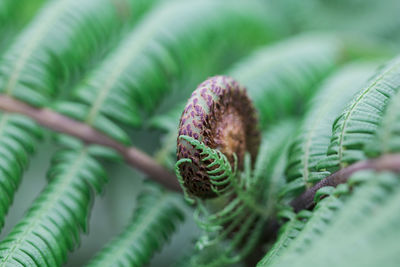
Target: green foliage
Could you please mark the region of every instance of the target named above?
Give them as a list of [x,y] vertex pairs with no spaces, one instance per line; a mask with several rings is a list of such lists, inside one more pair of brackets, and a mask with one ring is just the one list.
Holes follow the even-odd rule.
[[[398,225],[400,218],[397,212],[392,212],[399,207],[400,190],[398,174],[386,173],[361,172],[356,174],[349,183],[355,187],[353,193],[348,198],[336,200],[329,204],[334,211],[335,216],[331,217],[332,212],[324,212],[316,210],[305,226],[303,230],[294,241],[288,248],[287,253],[270,265],[259,265],[263,266],[371,266],[397,266],[399,258],[397,243],[399,235]],[[358,181],[365,181],[362,185],[355,185]],[[329,202],[332,196],[320,202]],[[328,221],[330,226],[326,227]]]
[[333,133],[327,153],[327,157],[318,164],[318,169],[327,169],[330,171],[334,171],[347,165],[366,158],[363,149],[365,145],[371,142],[382,118],[382,115],[388,99],[396,93],[400,86],[400,57],[397,57],[380,70],[359,93],[335,121],[333,125]]
[[94,267],[99,266],[142,266],[148,263],[155,251],[159,250],[160,248],[174,232],[177,227],[179,222],[183,220],[183,215],[178,203],[177,198],[153,185],[148,187],[138,198],[137,208],[134,212],[132,220],[122,233],[104,247],[91,261],[87,266]]
[[318,171],[317,164],[320,160],[324,159],[330,142],[331,132],[331,126],[334,120],[343,110],[346,105],[360,89],[368,78],[372,75],[375,65],[362,62],[355,64],[353,63],[342,68],[325,81],[312,100],[311,104],[300,129],[297,138],[291,145],[289,152],[289,160],[286,173],[288,182],[281,194],[284,196],[295,195],[329,175],[330,173],[326,171]]
[[76,150],[67,149],[59,151],[54,156],[48,174],[49,183],[32,204],[24,217],[0,243],[0,266],[61,266],[66,260],[67,252],[73,250],[79,242],[81,231],[87,231],[87,222],[94,191],[101,192],[104,184],[107,180],[105,172],[97,160],[91,156],[87,147],[83,146]]
[[323,35],[308,35],[295,37],[257,51],[251,56],[238,64],[227,73],[246,86],[248,92],[256,107],[258,108],[262,127],[267,127],[269,124],[289,115],[299,113],[304,109],[303,104],[306,103],[316,89],[318,85],[343,59],[342,43],[340,39],[333,36]]
[[[74,81],[74,75],[80,76],[82,72],[96,56],[103,54],[111,39],[110,36],[115,35],[121,27],[124,20],[130,19],[120,15],[115,2],[104,0],[89,0],[85,1],[69,0],[61,0],[59,1],[50,1],[16,39],[3,55],[0,61],[0,90],[5,94],[13,96],[36,106],[45,106],[49,100],[58,94],[63,83]],[[130,2],[120,2],[129,10]]]
[[311,212],[307,211],[301,211],[296,216],[291,210],[287,210],[278,214],[283,219],[289,219],[289,221],[287,222],[280,228],[277,239],[273,245],[268,251],[268,252],[264,257],[258,264],[258,266],[269,266],[273,261],[281,256],[285,252],[287,248],[291,243],[298,235],[300,231],[304,228],[305,224],[311,215]]
[[18,115],[5,113],[1,113],[0,118],[0,193],[2,197],[0,203],[0,228],[2,228],[4,224],[4,219],[8,211],[9,207],[12,203],[15,192],[19,186],[23,173],[28,164],[30,155],[34,152],[36,145],[36,141],[41,137],[42,133],[41,129],[31,120],[27,118]]
[[[222,49],[228,42],[233,44],[232,51],[237,51],[235,58],[277,34],[274,28],[276,23],[266,16],[264,6],[256,2],[230,1],[228,6],[225,1],[215,1],[208,0],[195,2],[179,1],[167,2],[152,10],[128,36],[122,44],[97,68],[90,75],[82,85],[77,88],[74,95],[76,102],[68,103],[68,115],[80,120],[84,121],[116,139],[126,143],[128,138],[115,123],[120,123],[132,126],[138,126],[141,122],[141,113],[153,111],[160,102],[172,88],[173,82],[186,79],[185,75],[195,75],[195,81],[200,82],[205,76],[221,70],[216,62],[221,63],[220,57],[226,55]],[[206,75],[195,71],[200,65],[208,70]],[[214,58],[210,52],[218,54],[219,58]],[[242,38],[239,42],[236,38],[238,33]],[[180,95],[185,94],[180,87]],[[217,37],[223,34],[224,40]],[[65,108],[60,109],[63,113]]]
[[398,112],[400,109],[400,82],[397,85],[397,90],[396,94],[392,96],[388,103],[381,120],[377,131],[374,139],[367,148],[367,153],[370,153],[371,155],[391,153],[400,152],[400,113]]

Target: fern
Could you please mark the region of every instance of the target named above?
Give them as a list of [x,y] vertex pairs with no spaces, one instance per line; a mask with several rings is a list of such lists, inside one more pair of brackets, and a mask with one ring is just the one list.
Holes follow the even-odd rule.
[[[256,52],[246,60],[237,64],[238,65],[227,73],[234,77],[247,87],[249,95],[253,100],[260,113],[261,126],[265,127],[270,123],[274,122],[285,116],[291,115],[301,111],[301,106],[314,92],[318,83],[322,81],[342,60],[341,41],[330,36],[314,35],[305,35],[286,40],[273,46],[269,46]],[[269,104],[265,104],[267,100]]]
[[[196,198],[198,205],[195,215],[199,227],[204,230],[204,235],[197,241],[197,249],[191,257],[183,262],[191,266],[225,266],[237,262],[247,255],[252,250],[259,240],[260,232],[275,209],[276,201],[276,195],[283,181],[282,177],[285,164],[278,164],[286,153],[285,147],[294,129],[294,123],[288,121],[271,128],[270,132],[264,135],[259,157],[255,165],[255,170],[251,171],[251,164],[247,161],[243,175],[238,177],[229,175],[223,182],[228,185],[220,192],[221,196],[215,201],[203,201]],[[209,158],[212,154],[211,149],[196,143],[191,144],[207,153]],[[219,156],[215,154],[213,163],[218,162],[218,166],[225,166]],[[219,169],[218,174],[223,173]],[[221,243],[225,245],[221,249]]]
[[0,61],[0,90],[4,93],[22,100],[33,105],[42,106],[48,104],[49,99],[60,93],[60,86],[67,81],[70,83],[74,80],[73,76],[81,72],[95,57],[104,53],[111,36],[119,31],[125,18],[119,14],[116,5],[118,3],[124,4],[129,11],[131,3],[127,2],[99,0],[88,0],[84,1],[70,0],[50,1],[6,51]]
[[307,211],[302,211],[296,215],[291,211],[287,210],[279,215],[281,219],[289,219],[289,221],[284,224],[280,229],[278,234],[278,238],[271,248],[269,249],[267,254],[264,257],[258,264],[257,266],[269,266],[273,261],[281,256],[283,252],[285,252],[290,243],[297,237],[300,231],[304,228],[305,224],[311,215],[311,212]]
[[[249,3],[245,1],[232,1],[227,2],[206,0],[207,1],[176,1],[166,3],[152,10],[128,36],[124,42],[90,75],[84,84],[76,89],[75,94],[76,102],[64,103],[59,110],[65,114],[84,121],[116,139],[127,144],[128,140],[124,131],[115,124],[120,123],[132,126],[139,126],[141,119],[140,108],[150,112],[171,89],[173,80],[178,82],[178,78],[190,73],[194,67],[202,64],[209,69],[207,74],[212,74],[216,65],[209,54],[217,47],[229,42],[235,46],[243,53],[258,44],[264,41],[275,32],[265,15],[263,6],[256,3]],[[195,77],[198,83],[204,76],[200,75]],[[216,38],[223,33],[224,39]],[[184,93],[180,87],[180,95]],[[224,51],[218,50],[220,55]]]
[[104,171],[100,164],[90,154],[90,150],[84,146],[77,150],[69,149],[61,150],[53,157],[53,161],[48,174],[49,184],[36,199],[24,217],[0,243],[0,266],[20,265],[31,266],[59,266],[66,261],[67,252],[74,249],[79,241],[80,231],[87,231],[87,224],[93,191],[100,192],[107,179]]
[[121,234],[104,247],[91,261],[87,266],[95,267],[96,266],[143,266],[149,261],[156,250],[160,249],[163,244],[172,234],[176,228],[179,222],[183,220],[183,214],[179,206],[176,198],[169,193],[165,192],[154,186],[149,187],[138,198],[138,206],[135,211],[132,221]]
[[360,89],[367,79],[373,72],[375,66],[367,63],[354,63],[344,67],[330,77],[321,87],[316,95],[313,99],[302,126],[296,139],[291,145],[289,152],[289,157],[287,169],[287,177],[288,183],[280,195],[286,196],[295,195],[314,184],[329,174],[327,171],[318,171],[316,167],[318,162],[325,158],[327,150],[329,145],[331,133],[331,126],[334,120],[343,110],[346,105]]
[[382,119],[380,123],[374,139],[366,148],[366,152],[370,155],[384,154],[389,153],[400,152],[400,113],[398,112],[400,108],[400,90],[398,89],[400,86],[399,82],[396,94],[392,96],[382,116]]
[[367,180],[364,185],[357,186],[352,194],[337,213],[336,217],[329,228],[325,229],[322,236],[310,243],[308,249],[295,252],[297,254],[288,254],[270,266],[307,266],[312,265],[319,266],[323,265],[332,266],[397,266],[399,258],[398,249],[394,244],[396,244],[399,236],[399,232],[397,228],[400,218],[397,213],[393,212],[399,204],[400,192],[398,176],[390,173],[379,174],[362,172],[355,175],[354,180]]
[[28,164],[30,155],[33,153],[36,146],[36,142],[42,135],[41,129],[33,122],[29,119],[21,116],[5,113],[0,114],[0,189],[1,193],[0,210],[0,228],[2,228],[4,224],[4,219],[10,206],[13,201],[14,194],[19,186],[22,176],[24,170]]
[[[253,179],[256,186],[250,188],[255,191],[251,191],[248,193],[256,195],[261,194],[261,200],[258,201],[258,205],[264,206],[265,212],[270,215],[274,214],[278,200],[278,194],[284,185],[285,184],[284,171],[287,159],[288,145],[292,139],[297,125],[294,121],[287,120],[270,127],[263,135],[258,157],[255,165],[252,177],[248,180]],[[260,190],[261,187],[265,190]]]
[[381,120],[383,111],[389,98],[396,93],[399,87],[400,77],[400,58],[396,58],[380,71],[347,107],[335,121],[333,127],[333,133],[327,154],[328,156],[318,164],[318,169],[326,169],[334,171],[356,161],[367,158],[362,150],[365,145],[371,142]]
[[320,238],[320,237],[329,226],[329,225],[334,219],[337,212],[343,207],[342,195],[348,193],[348,189],[347,185],[342,185],[335,189],[328,187],[321,188],[316,195],[318,198],[322,196],[327,197],[320,201],[317,200],[317,204],[312,213],[309,211],[302,211],[296,216],[292,215],[291,221],[285,224],[282,236],[279,237],[278,241],[263,259],[259,264],[259,266],[269,266],[276,259],[279,263],[279,258],[296,253],[296,255],[302,253],[308,249],[316,239]]
[[[260,49],[227,70],[227,74],[241,81],[246,87],[250,96],[258,108],[262,126],[266,127],[268,123],[272,123],[289,116],[301,112],[301,106],[312,94],[316,87],[342,60],[342,49],[340,40],[326,35],[304,35],[280,42],[272,46],[268,46]],[[181,113],[180,104],[176,104],[167,114],[157,116],[152,119],[151,125],[168,133],[165,138],[166,142],[159,155],[161,161],[168,161],[164,156],[175,152],[175,148],[170,145],[173,138],[177,136],[177,122]]]

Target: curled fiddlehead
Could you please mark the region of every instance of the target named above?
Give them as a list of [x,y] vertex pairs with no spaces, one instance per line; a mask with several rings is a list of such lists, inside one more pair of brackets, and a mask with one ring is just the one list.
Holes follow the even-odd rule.
[[224,76],[215,76],[200,84],[189,99],[181,117],[177,145],[177,156],[178,162],[176,166],[177,175],[187,195],[203,198],[211,198],[217,196],[229,186],[229,180],[233,172],[236,159],[238,170],[243,170],[244,164],[244,156],[248,152],[253,163],[257,155],[260,142],[260,133],[255,109],[244,88],[231,78]]

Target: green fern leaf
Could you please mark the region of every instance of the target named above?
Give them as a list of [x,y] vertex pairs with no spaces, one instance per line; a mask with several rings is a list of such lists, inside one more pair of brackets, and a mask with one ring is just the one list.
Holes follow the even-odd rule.
[[361,88],[372,74],[376,66],[372,64],[364,63],[353,63],[344,67],[327,79],[314,97],[300,129],[298,136],[295,141],[291,144],[287,169],[286,171],[288,183],[287,187],[284,191],[285,196],[296,195],[330,174],[326,171],[318,172],[316,167],[318,162],[325,158],[330,141],[331,133],[331,126],[335,119],[343,110],[347,104]]
[[[249,193],[256,195],[262,193],[262,201],[258,201],[260,206],[262,206],[264,210],[268,214],[274,214],[278,198],[278,194],[284,185],[285,183],[284,172],[287,159],[288,145],[293,138],[295,131],[295,127],[298,124],[290,120],[281,122],[271,127],[268,131],[264,132],[253,174],[254,184],[258,184],[252,188],[254,191]],[[264,190],[260,190],[260,188],[264,188]]]
[[365,145],[371,142],[382,119],[382,115],[388,101],[397,91],[400,87],[400,58],[398,57],[378,72],[376,76],[371,80],[367,86],[360,91],[357,97],[353,100],[336,120],[333,125],[333,133],[327,153],[328,156],[318,164],[318,169],[327,169],[330,171],[335,171],[352,163],[366,158],[363,149]]
[[79,241],[80,231],[87,231],[87,221],[94,190],[100,192],[107,179],[104,171],[100,164],[91,156],[86,147],[82,147],[77,150],[61,150],[54,156],[52,164],[48,174],[49,183],[32,205],[24,217],[11,231],[0,244],[0,266],[60,266],[66,259],[68,250],[73,250]]
[[43,106],[48,104],[49,98],[57,95],[60,91],[60,86],[67,81],[71,83],[76,75],[81,75],[82,70],[96,57],[104,53],[112,38],[122,28],[123,22],[129,18],[120,13],[118,5],[122,5],[127,10],[133,9],[132,3],[128,0],[109,1],[105,0],[88,0],[84,1],[70,0],[62,0],[58,1],[50,1],[24,30],[4,54],[0,61],[0,91],[36,106]]
[[374,156],[378,154],[384,154],[391,153],[400,152],[400,93],[400,81],[397,86],[397,90],[396,94],[392,96],[385,110],[381,121],[377,131],[374,139],[371,144],[366,147],[366,151],[369,155]]
[[341,209],[343,205],[343,201],[338,197],[349,192],[347,185],[342,185],[335,190],[331,190],[331,194],[326,194],[328,187],[323,188],[318,191],[320,197],[322,192],[327,197],[318,202],[313,212],[306,211],[307,217],[305,221],[301,213],[289,222],[288,222],[283,231],[283,235],[278,239],[278,243],[273,246],[265,257],[257,266],[269,266],[273,261],[278,260],[278,262],[280,257],[292,254],[298,256],[304,251],[308,249],[311,244],[317,239],[321,237],[330,224],[335,218],[337,211]]
[[342,44],[340,40],[331,36],[321,35],[305,35],[286,40],[275,45],[267,47],[256,52],[246,60],[239,63],[235,68],[231,69],[228,73],[247,87],[249,96],[251,97],[259,111],[261,123],[262,127],[266,127],[269,123],[274,122],[288,115],[295,114],[303,109],[302,104],[307,101],[313,93],[317,86],[342,60]]
[[0,116],[0,197],[0,228],[2,228],[4,224],[4,219],[13,200],[14,194],[18,188],[21,180],[24,169],[27,167],[29,161],[29,157],[34,151],[37,139],[41,138],[42,133],[40,128],[31,120],[21,116],[3,113]]
[[[200,82],[205,76],[194,70],[200,66],[207,70],[207,76],[221,70],[216,62],[226,62],[218,60],[226,53],[225,44],[229,43],[231,47],[230,52],[237,52],[230,56],[235,58],[273,36],[277,35],[270,17],[265,14],[266,10],[264,6],[255,2],[241,1],[206,1],[180,1],[168,2],[152,10],[128,36],[124,42],[99,66],[75,92],[75,104],[83,103],[89,107],[86,116],[80,119],[100,130],[99,119],[105,117],[115,123],[120,123],[130,126],[136,126],[140,124],[142,111],[151,112],[172,89],[173,85],[181,80],[186,81],[188,77],[195,75],[196,82]],[[182,92],[183,86],[178,86],[181,98],[190,92]],[[112,135],[105,128],[105,133]],[[193,88],[186,85],[184,88]]]
[[124,230],[121,234],[105,246],[91,261],[87,266],[93,267],[98,266],[142,266],[148,263],[155,251],[159,250],[176,229],[179,222],[183,220],[183,214],[178,204],[178,199],[173,196],[169,193],[165,192],[154,186],[151,186],[138,197],[138,206],[134,213],[132,221]]
[[296,267],[305,266],[372,266],[397,266],[400,259],[399,255],[398,240],[400,233],[398,226],[400,222],[400,214],[394,211],[399,209],[400,197],[400,183],[398,175],[387,173],[360,172],[350,179],[359,180],[366,180],[364,184],[356,185],[352,193],[344,202],[340,210],[336,214],[329,227],[323,229],[322,235],[319,231],[315,232],[319,237],[306,244],[306,249],[284,255],[270,266],[292,266]]
[[296,215],[291,211],[287,211],[289,212],[285,212],[286,219],[290,220],[284,224],[280,229],[278,235],[278,239],[270,249],[263,259],[259,262],[257,266],[268,266],[276,259],[280,257],[290,244],[298,235],[305,225],[307,221],[311,215],[311,212],[307,211],[303,211]]

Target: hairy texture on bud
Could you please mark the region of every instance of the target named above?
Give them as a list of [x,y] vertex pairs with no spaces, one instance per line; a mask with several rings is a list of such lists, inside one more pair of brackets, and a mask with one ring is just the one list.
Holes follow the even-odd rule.
[[[189,99],[181,117],[179,129],[179,135],[185,135],[190,136],[202,142],[210,148],[217,149],[224,153],[233,168],[234,160],[234,154],[236,154],[238,161],[238,170],[243,169],[244,156],[246,151],[250,153],[253,163],[258,153],[258,149],[260,142],[260,133],[258,127],[258,120],[255,109],[244,88],[233,79],[225,76],[215,76],[200,84]],[[192,147],[187,141],[178,138],[177,149],[177,159],[188,158],[192,160],[192,164],[185,163],[180,166],[181,175],[184,181],[184,186],[190,194],[203,198],[208,198],[216,196],[212,190],[206,167],[210,162],[203,162],[199,152]]]

